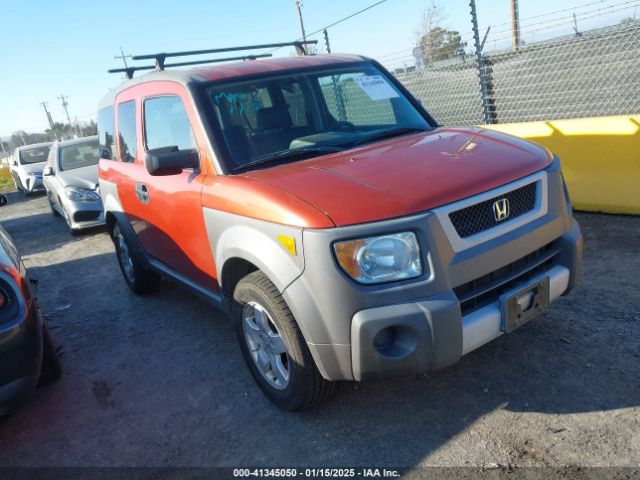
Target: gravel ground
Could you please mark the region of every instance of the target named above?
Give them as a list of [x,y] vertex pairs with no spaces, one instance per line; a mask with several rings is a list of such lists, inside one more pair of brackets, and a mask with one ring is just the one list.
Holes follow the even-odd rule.
[[159,294],[139,299],[128,291],[118,269],[110,240],[101,229],[72,238],[61,219],[51,216],[45,197],[26,198],[11,192],[8,205],[0,210],[0,220],[15,240],[32,275],[40,280],[38,295],[57,342],[63,347],[64,378],[58,384],[38,390],[30,403],[0,425],[0,466],[299,466],[485,466],[498,465],[531,466],[640,466],[640,218],[578,213],[585,238],[585,267],[579,288],[556,303],[548,313],[510,335],[502,337],[463,358],[457,366],[413,378],[362,384],[340,384],[335,394],[318,409],[305,414],[290,414],[277,410],[260,394],[243,362],[228,318],[177,286],[164,284]]

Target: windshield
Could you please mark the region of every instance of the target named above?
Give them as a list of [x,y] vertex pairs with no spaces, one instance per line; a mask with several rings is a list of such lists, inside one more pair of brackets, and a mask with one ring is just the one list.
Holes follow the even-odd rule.
[[45,162],[48,156],[50,150],[50,146],[48,145],[19,151],[20,163],[24,165]]
[[354,67],[274,76],[241,82],[224,84],[217,83],[206,88],[206,92],[228,149],[231,162],[229,169],[240,170],[271,162],[300,160],[325,153],[354,147],[365,143],[432,128],[425,118],[384,74],[372,65],[364,64]]
[[59,170],[63,171],[70,170],[98,164],[100,156],[98,140],[85,143],[79,143],[63,147],[60,150]]

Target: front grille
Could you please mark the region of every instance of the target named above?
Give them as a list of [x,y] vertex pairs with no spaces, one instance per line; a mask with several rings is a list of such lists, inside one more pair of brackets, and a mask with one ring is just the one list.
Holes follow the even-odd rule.
[[79,211],[74,213],[73,218],[74,216],[74,221],[78,222],[93,221],[97,220],[100,216],[101,212],[99,211]]
[[551,243],[525,256],[520,259],[501,268],[454,288],[455,293],[461,305],[462,314],[465,315],[496,301],[504,293],[548,270],[556,264],[558,254],[560,249],[556,241]]
[[[524,214],[534,209],[536,201],[537,182],[532,183],[506,193],[453,212],[449,214],[450,219],[460,237],[465,238],[489,229],[499,224]],[[495,219],[494,210],[494,202],[504,199],[508,200],[509,212],[507,218],[499,221]]]

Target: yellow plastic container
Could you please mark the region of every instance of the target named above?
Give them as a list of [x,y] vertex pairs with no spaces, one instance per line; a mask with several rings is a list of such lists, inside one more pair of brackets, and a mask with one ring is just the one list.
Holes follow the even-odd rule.
[[540,143],[560,157],[564,176],[575,208],[580,210],[613,213],[640,214],[640,115],[626,116],[599,117],[578,119],[489,125],[483,127],[517,136]]

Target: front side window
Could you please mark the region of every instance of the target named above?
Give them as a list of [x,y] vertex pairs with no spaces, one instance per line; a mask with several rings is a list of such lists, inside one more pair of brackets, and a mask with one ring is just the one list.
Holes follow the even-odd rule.
[[118,127],[119,157],[122,162],[134,162],[137,149],[136,124],[136,116],[135,101],[131,100],[118,105]]
[[97,124],[101,157],[102,158],[110,160],[115,160],[115,144],[114,140],[115,136],[115,127],[114,110],[112,106],[101,109],[98,113]]
[[281,74],[235,83],[216,83],[206,87],[210,110],[209,118],[218,123],[229,154],[228,169],[238,171],[257,166],[304,159],[309,157],[347,149],[393,136],[431,129],[431,125],[386,75],[370,64],[361,64],[356,67],[331,69],[306,73],[296,72],[286,75]]
[[31,148],[29,149],[19,150],[19,161],[22,165],[39,163],[44,162],[47,160],[50,150],[50,146],[42,146],[40,147]]
[[60,158],[59,163],[59,170],[64,171],[95,165],[99,162],[100,154],[98,140],[85,143],[80,143],[62,147],[59,153]]
[[152,149],[173,146],[177,146],[179,150],[196,148],[196,146],[190,122],[183,103],[180,97],[176,96],[162,96],[144,100],[144,120],[146,145],[147,149]]

